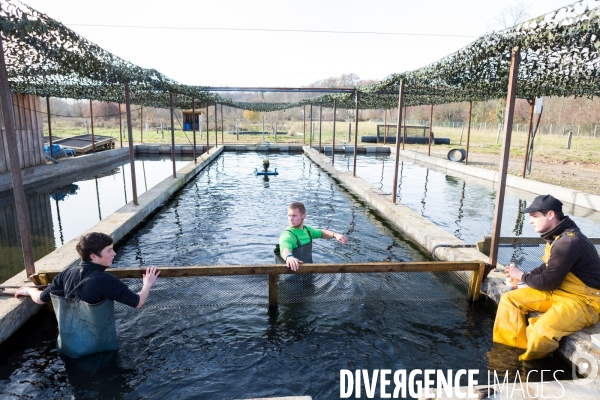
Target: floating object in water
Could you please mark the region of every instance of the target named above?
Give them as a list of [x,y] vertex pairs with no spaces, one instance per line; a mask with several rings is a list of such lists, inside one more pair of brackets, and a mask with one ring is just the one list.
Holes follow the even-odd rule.
[[257,167],[256,169],[255,167],[255,175],[278,175],[277,169],[276,167],[274,171],[258,171]]
[[264,171],[266,172],[268,169],[270,165],[270,163],[268,159],[264,159],[262,164],[263,166]]

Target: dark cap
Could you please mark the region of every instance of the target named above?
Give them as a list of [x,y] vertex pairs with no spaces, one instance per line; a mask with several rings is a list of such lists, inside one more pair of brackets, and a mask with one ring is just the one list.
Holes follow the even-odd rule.
[[520,213],[531,213],[536,212],[542,210],[549,210],[558,211],[562,212],[562,207],[563,203],[558,200],[550,195],[540,195],[534,199],[530,206],[524,209],[520,210]]

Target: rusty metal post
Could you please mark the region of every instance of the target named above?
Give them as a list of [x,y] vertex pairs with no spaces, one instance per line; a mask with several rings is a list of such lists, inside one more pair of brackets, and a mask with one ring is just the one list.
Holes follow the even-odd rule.
[[400,135],[402,123],[402,115],[401,111],[404,106],[404,81],[401,81],[399,87],[398,115],[397,126],[396,141],[395,152],[396,150],[394,165],[394,175],[392,187],[392,204],[396,203],[397,190],[398,180],[398,166],[400,155]]
[[143,143],[143,106],[140,106],[140,143]]
[[357,176],[356,175],[357,150],[358,125],[358,117],[360,96],[358,90],[356,90],[355,93],[355,128],[354,149],[353,171],[353,177]]
[[520,52],[519,48],[514,48],[512,52],[506,104],[505,121],[505,133],[501,152],[502,158],[499,173],[500,177],[497,188],[496,201],[492,232],[490,255],[490,265],[496,266],[499,244],[503,210],[509,158],[514,109],[517,87],[518,72],[520,61]]
[[122,149],[123,145],[123,139],[122,124],[122,120],[121,107],[120,109],[121,104],[119,103],[118,102],[119,118],[119,123],[120,131],[119,135],[120,139],[120,146]]
[[173,174],[173,178],[176,178],[176,173],[175,152],[175,146],[174,125],[174,112],[173,97],[173,93],[169,91],[170,109],[171,131],[171,146]]
[[17,217],[25,270],[28,277],[35,274],[35,267],[29,225],[29,218],[23,184],[16,137],[14,111],[11,92],[9,86],[4,53],[2,38],[0,34],[0,103],[2,106],[8,157],[8,163],[10,166]]
[[467,131],[467,139],[466,150],[465,165],[469,164],[468,163],[469,150],[470,140],[471,121],[472,115],[472,101],[470,101],[469,104],[468,126]]
[[407,133],[406,120],[407,108],[405,105],[403,109],[404,111],[403,119],[404,123],[403,138],[402,150],[404,150],[407,139]]
[[224,127],[223,110],[223,105],[222,103],[220,108],[221,110],[221,125],[222,141],[223,146],[224,144]]
[[303,116],[303,131],[304,135],[303,140],[303,144],[306,144],[306,109],[306,105],[304,105]]
[[125,82],[124,85],[125,91],[126,113],[128,133],[129,153],[131,171],[133,202],[136,207],[138,204],[135,169],[135,162],[133,140],[133,136],[131,120],[131,113],[130,94],[128,82]]
[[384,135],[383,142],[384,146],[386,144],[387,132],[387,111],[388,110],[384,109]]
[[311,102],[310,107],[310,128],[309,143],[309,147],[312,148],[313,130],[313,116],[312,109],[313,107]]
[[192,98],[192,116],[193,136],[193,151],[194,163],[198,162],[197,161],[196,146],[196,137],[195,118],[195,100],[196,99]]
[[429,138],[428,142],[429,142],[428,152],[428,156],[432,155],[431,154],[431,144],[433,135],[432,134],[433,116],[433,104],[431,104],[430,111],[430,121],[429,134]]
[[49,137],[49,141],[50,157],[54,158],[53,152],[52,133],[51,124],[50,105],[49,97],[46,98],[47,105],[48,125]]
[[535,103],[535,98],[526,100],[530,103],[530,110],[528,127],[527,132],[527,145],[526,143],[524,162],[522,174],[522,178],[525,178],[529,155],[529,150],[533,127],[533,118]]
[[334,98],[333,103],[333,124],[332,151],[332,165],[334,165],[335,155],[335,144],[336,124],[336,118],[337,108],[336,101]]
[[218,105],[219,104],[215,103],[215,146],[219,145],[218,144]]
[[322,151],[322,105],[320,105],[319,116],[319,153],[323,152]]
[[207,147],[206,152],[210,151],[209,150],[209,115],[208,117],[209,111],[209,106],[207,103],[206,108],[206,133]]
[[92,146],[92,152],[95,153],[95,149],[94,130],[93,113],[92,104],[92,100],[90,98],[90,110],[91,128]]

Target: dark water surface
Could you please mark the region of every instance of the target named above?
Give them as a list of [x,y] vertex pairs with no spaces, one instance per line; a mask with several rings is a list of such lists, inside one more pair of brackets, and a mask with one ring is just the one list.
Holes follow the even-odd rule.
[[[278,313],[268,313],[267,277],[159,278],[143,310],[116,306],[117,324],[120,346],[118,355],[66,363],[55,352],[56,325],[52,314],[43,313],[0,349],[0,395],[10,398],[40,398],[217,399],[310,395],[315,399],[340,398],[340,370],[406,369],[479,369],[478,381],[485,383],[495,307],[484,302],[469,304],[464,283],[453,274],[401,273],[393,274],[336,274],[280,277]],[[429,260],[360,200],[338,187],[334,181],[302,155],[270,155],[271,168],[278,167],[279,177],[255,177],[251,171],[260,166],[263,156],[256,153],[226,153],[169,200],[163,209],[120,244],[114,266],[256,264],[272,263],[272,250],[281,231],[287,227],[286,206],[292,201],[303,201],[307,207],[307,224],[344,233],[350,238],[347,247],[327,240],[315,240],[314,262],[419,261]],[[135,292],[141,287],[140,279],[127,282]],[[559,369],[547,360],[544,369]]]
[[[27,189],[25,194],[30,218],[30,228],[34,257],[36,261],[79,235],[132,200],[131,177],[131,170],[128,158],[83,176],[55,177],[55,181]],[[23,268],[23,259],[13,194],[9,192],[0,197],[0,283],[20,272]],[[158,157],[138,157],[135,162],[137,192],[139,196],[172,174],[172,164],[170,159]],[[175,168],[179,169],[190,162],[177,159]]]

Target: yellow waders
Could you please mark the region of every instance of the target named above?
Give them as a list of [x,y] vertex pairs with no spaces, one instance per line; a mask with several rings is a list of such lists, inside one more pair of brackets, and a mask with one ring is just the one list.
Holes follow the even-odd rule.
[[[495,321],[492,341],[527,350],[518,358],[521,360],[530,360],[543,358],[558,348],[560,339],[598,322],[600,311],[600,290],[588,287],[578,278],[573,273],[569,272],[560,287],[553,291],[541,291],[529,287],[515,290],[505,293],[500,300]],[[529,325],[526,324],[526,314],[533,311],[545,313],[540,318],[529,318]],[[548,243],[542,260],[547,264],[550,254],[551,247]]]

